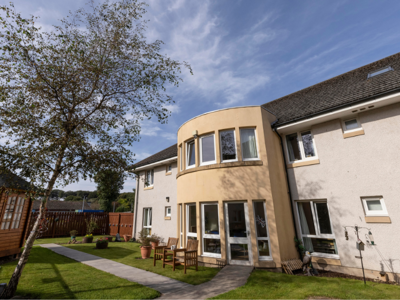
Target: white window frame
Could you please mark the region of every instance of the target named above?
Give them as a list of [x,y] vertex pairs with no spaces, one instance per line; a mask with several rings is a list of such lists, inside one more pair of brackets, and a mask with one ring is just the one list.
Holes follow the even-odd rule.
[[[217,234],[205,234],[205,218],[204,207],[207,205],[217,205],[218,221],[220,221],[219,210],[219,206],[218,202],[213,202],[211,203],[202,203],[201,206],[201,213],[202,233],[202,256],[212,257],[217,258],[221,258],[221,254],[206,252],[204,251],[205,247],[204,239],[219,239],[220,241],[221,249],[222,247],[221,238],[220,239],[220,234],[216,235]],[[221,228],[220,223],[218,227],[219,229],[219,234],[221,230]],[[221,250],[222,253],[222,248]]]
[[[334,230],[332,224],[331,211],[329,207],[328,201],[324,200],[297,200],[299,201],[295,201],[298,221],[298,226],[303,243],[304,245],[304,241],[303,238],[305,237],[310,238],[333,239],[335,240],[335,245],[336,243],[336,239],[334,234]],[[300,216],[298,207],[298,203],[302,203],[300,202],[310,202],[311,210],[313,218],[315,231],[316,231],[316,235],[308,234],[304,234],[302,233],[302,229],[300,221]],[[320,232],[320,228],[318,220],[318,216],[314,206],[315,203],[326,203],[328,208],[329,217],[332,234],[321,234]],[[314,252],[310,255],[315,256],[327,258],[334,258],[338,259],[339,258],[339,254],[331,254],[318,252]],[[337,244],[336,247],[337,249]]]
[[[388,212],[384,201],[383,197],[362,197],[362,201],[364,209],[365,215],[368,216],[388,216]],[[382,210],[380,211],[370,211],[368,208],[367,201],[380,201],[382,208]]]
[[[212,164],[216,164],[216,146],[215,137],[215,133],[210,134],[204,135],[199,138],[199,144],[200,162],[200,166],[203,166]],[[207,137],[211,137],[209,136],[213,136],[214,144],[214,161],[202,162],[202,140]]]
[[180,221],[180,248],[183,248],[183,215],[182,204],[179,204]]
[[[186,207],[186,217],[187,215],[186,222],[186,242],[188,239],[188,237],[195,237],[197,240],[197,233],[198,232],[195,233],[189,232],[189,210],[190,206],[194,206],[196,209],[196,221],[197,219],[197,209],[196,204],[187,204]],[[196,222],[196,228],[197,226],[197,220]],[[196,230],[197,231],[197,228]]]
[[[165,217],[171,217],[172,210],[171,206],[166,206],[165,209]],[[168,214],[168,208],[170,210]]]
[[194,139],[191,140],[185,143],[186,160],[186,169],[194,168],[196,165],[196,154],[195,157],[195,163],[193,165],[189,166],[189,156],[190,154],[188,150],[189,150],[188,147],[189,149],[189,144],[191,144],[193,142],[195,154],[196,152],[196,144]]
[[168,164],[166,167],[166,173],[171,173],[172,171],[172,164]]
[[256,247],[257,245],[257,252],[258,250],[258,241],[260,240],[265,241],[263,240],[268,241],[269,253],[271,254],[268,256],[260,256],[259,251],[258,253],[258,257],[260,261],[267,260],[272,260],[272,254],[271,249],[270,238],[268,223],[268,219],[267,214],[265,201],[263,200],[256,200],[258,201],[253,201],[253,206],[254,222],[256,222],[256,213],[254,203],[263,203],[263,207],[265,216],[266,228],[267,233],[267,237],[258,237],[257,226],[255,226],[256,230],[256,236],[257,242]]
[[[143,228],[150,229],[150,233],[149,237],[151,235],[152,223],[152,208],[150,207],[147,207],[143,208],[143,221],[142,219]],[[144,217],[146,213],[150,224],[144,224],[145,218],[146,217]]]
[[[153,187],[154,185],[154,169],[150,169],[152,170],[146,170],[145,173],[145,188],[149,187]],[[151,173],[151,177],[152,181],[151,183],[147,182],[148,174],[149,171]]]
[[182,154],[182,145],[180,145],[179,148],[179,152],[180,156],[179,161],[179,166],[181,172],[183,170],[182,159],[183,161]]
[[[352,116],[354,117],[343,119],[342,120],[342,128],[344,133],[356,132],[357,131],[363,130],[363,129],[359,120],[358,116]],[[348,130],[346,130],[346,127],[345,122],[350,121],[352,120],[356,120],[358,127],[354,129]]]
[[[236,134],[236,130],[234,129],[226,129],[228,130],[223,130],[219,132],[220,150],[220,159],[221,163],[234,162],[238,161],[237,144]],[[224,160],[223,161],[222,145],[221,134],[222,132],[226,132],[228,131],[233,131],[234,135],[234,141],[235,151],[236,159]]]
[[[254,127],[250,127],[248,128],[241,128],[239,129],[240,139],[240,143],[241,151],[242,161],[255,161],[260,160],[259,145],[258,146],[257,129]],[[249,129],[253,129],[254,131],[256,141],[257,153],[257,158],[248,158],[246,160],[243,156],[242,142],[241,139],[241,131],[243,130],[247,130]]]
[[[285,135],[284,140],[286,156],[289,163],[294,163],[308,161],[318,159],[318,154],[314,137],[313,133],[311,129],[307,129],[309,130],[304,130]],[[297,137],[299,145],[301,157],[303,157],[299,160],[295,160],[293,162],[290,158],[287,141],[287,136],[294,134],[295,133],[297,133]],[[302,139],[301,134],[306,132],[310,132],[311,134],[314,149],[315,155],[316,156],[309,157],[305,157],[305,153]]]

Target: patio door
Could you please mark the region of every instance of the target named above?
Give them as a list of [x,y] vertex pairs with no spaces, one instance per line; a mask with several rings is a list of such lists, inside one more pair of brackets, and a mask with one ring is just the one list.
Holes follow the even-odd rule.
[[248,211],[248,207],[246,202],[229,202],[225,204],[225,216],[226,228],[228,264],[245,265],[252,265],[252,256],[250,236],[250,227]]

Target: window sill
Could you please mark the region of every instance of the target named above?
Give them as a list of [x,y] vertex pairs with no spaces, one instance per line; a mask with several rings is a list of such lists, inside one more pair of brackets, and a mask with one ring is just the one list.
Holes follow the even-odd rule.
[[362,135],[366,134],[365,133],[363,129],[362,128],[354,131],[346,132],[343,133],[343,138],[348,138],[357,136]]
[[171,217],[169,215],[168,217],[164,217],[164,220],[171,220]]
[[148,186],[150,187],[145,187],[144,190],[151,190],[155,187],[153,186]]
[[307,160],[299,161],[292,163],[287,164],[287,168],[294,168],[298,167],[307,166],[311,165],[320,164],[320,163],[319,159],[313,159],[311,160]]
[[391,220],[389,216],[365,216],[365,222],[368,223],[391,223]]
[[325,265],[334,265],[341,266],[341,262],[339,257],[337,258],[328,258],[322,257],[315,255],[317,256],[312,256],[312,262],[317,264],[320,266],[318,267],[323,267]]
[[273,261],[273,258],[271,257],[260,257],[260,255],[258,260],[261,261]]
[[172,175],[172,171],[170,172],[166,172],[165,174],[166,176],[171,175]]
[[202,253],[204,254],[200,255],[201,257],[214,258],[221,258],[221,254],[211,254],[205,253],[207,254]]
[[312,257],[321,258],[326,258],[336,260],[340,260],[340,256],[337,254],[331,254],[321,253],[317,253],[313,252],[311,255]]

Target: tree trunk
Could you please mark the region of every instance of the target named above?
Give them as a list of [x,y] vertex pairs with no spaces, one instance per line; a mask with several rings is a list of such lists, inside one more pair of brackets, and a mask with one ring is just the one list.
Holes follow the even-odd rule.
[[8,299],[12,298],[15,294],[22,272],[27,262],[36,237],[39,232],[42,219],[45,218],[45,209],[42,201],[40,208],[40,211],[38,216],[26,242],[24,250],[19,261],[9,282],[7,286],[0,297],[0,299]]

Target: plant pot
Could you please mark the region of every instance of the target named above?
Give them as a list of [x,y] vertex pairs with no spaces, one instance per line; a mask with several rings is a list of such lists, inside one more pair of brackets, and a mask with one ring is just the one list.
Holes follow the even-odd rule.
[[99,249],[106,249],[108,246],[108,242],[106,243],[96,243],[96,248]]
[[113,236],[107,236],[109,237],[105,237],[107,238],[108,242],[112,242],[113,240]]
[[150,242],[151,244],[152,249],[156,249],[154,248],[156,247],[159,245],[159,241],[155,242]]
[[75,236],[71,236],[71,240],[75,239],[77,237]]
[[132,235],[125,235],[123,236],[126,243],[127,242],[130,240],[131,236]]
[[150,246],[141,246],[141,253],[142,259],[145,259],[150,258],[151,253],[152,249],[152,247]]
[[84,237],[82,242],[85,243],[92,243],[93,241],[93,237]]

